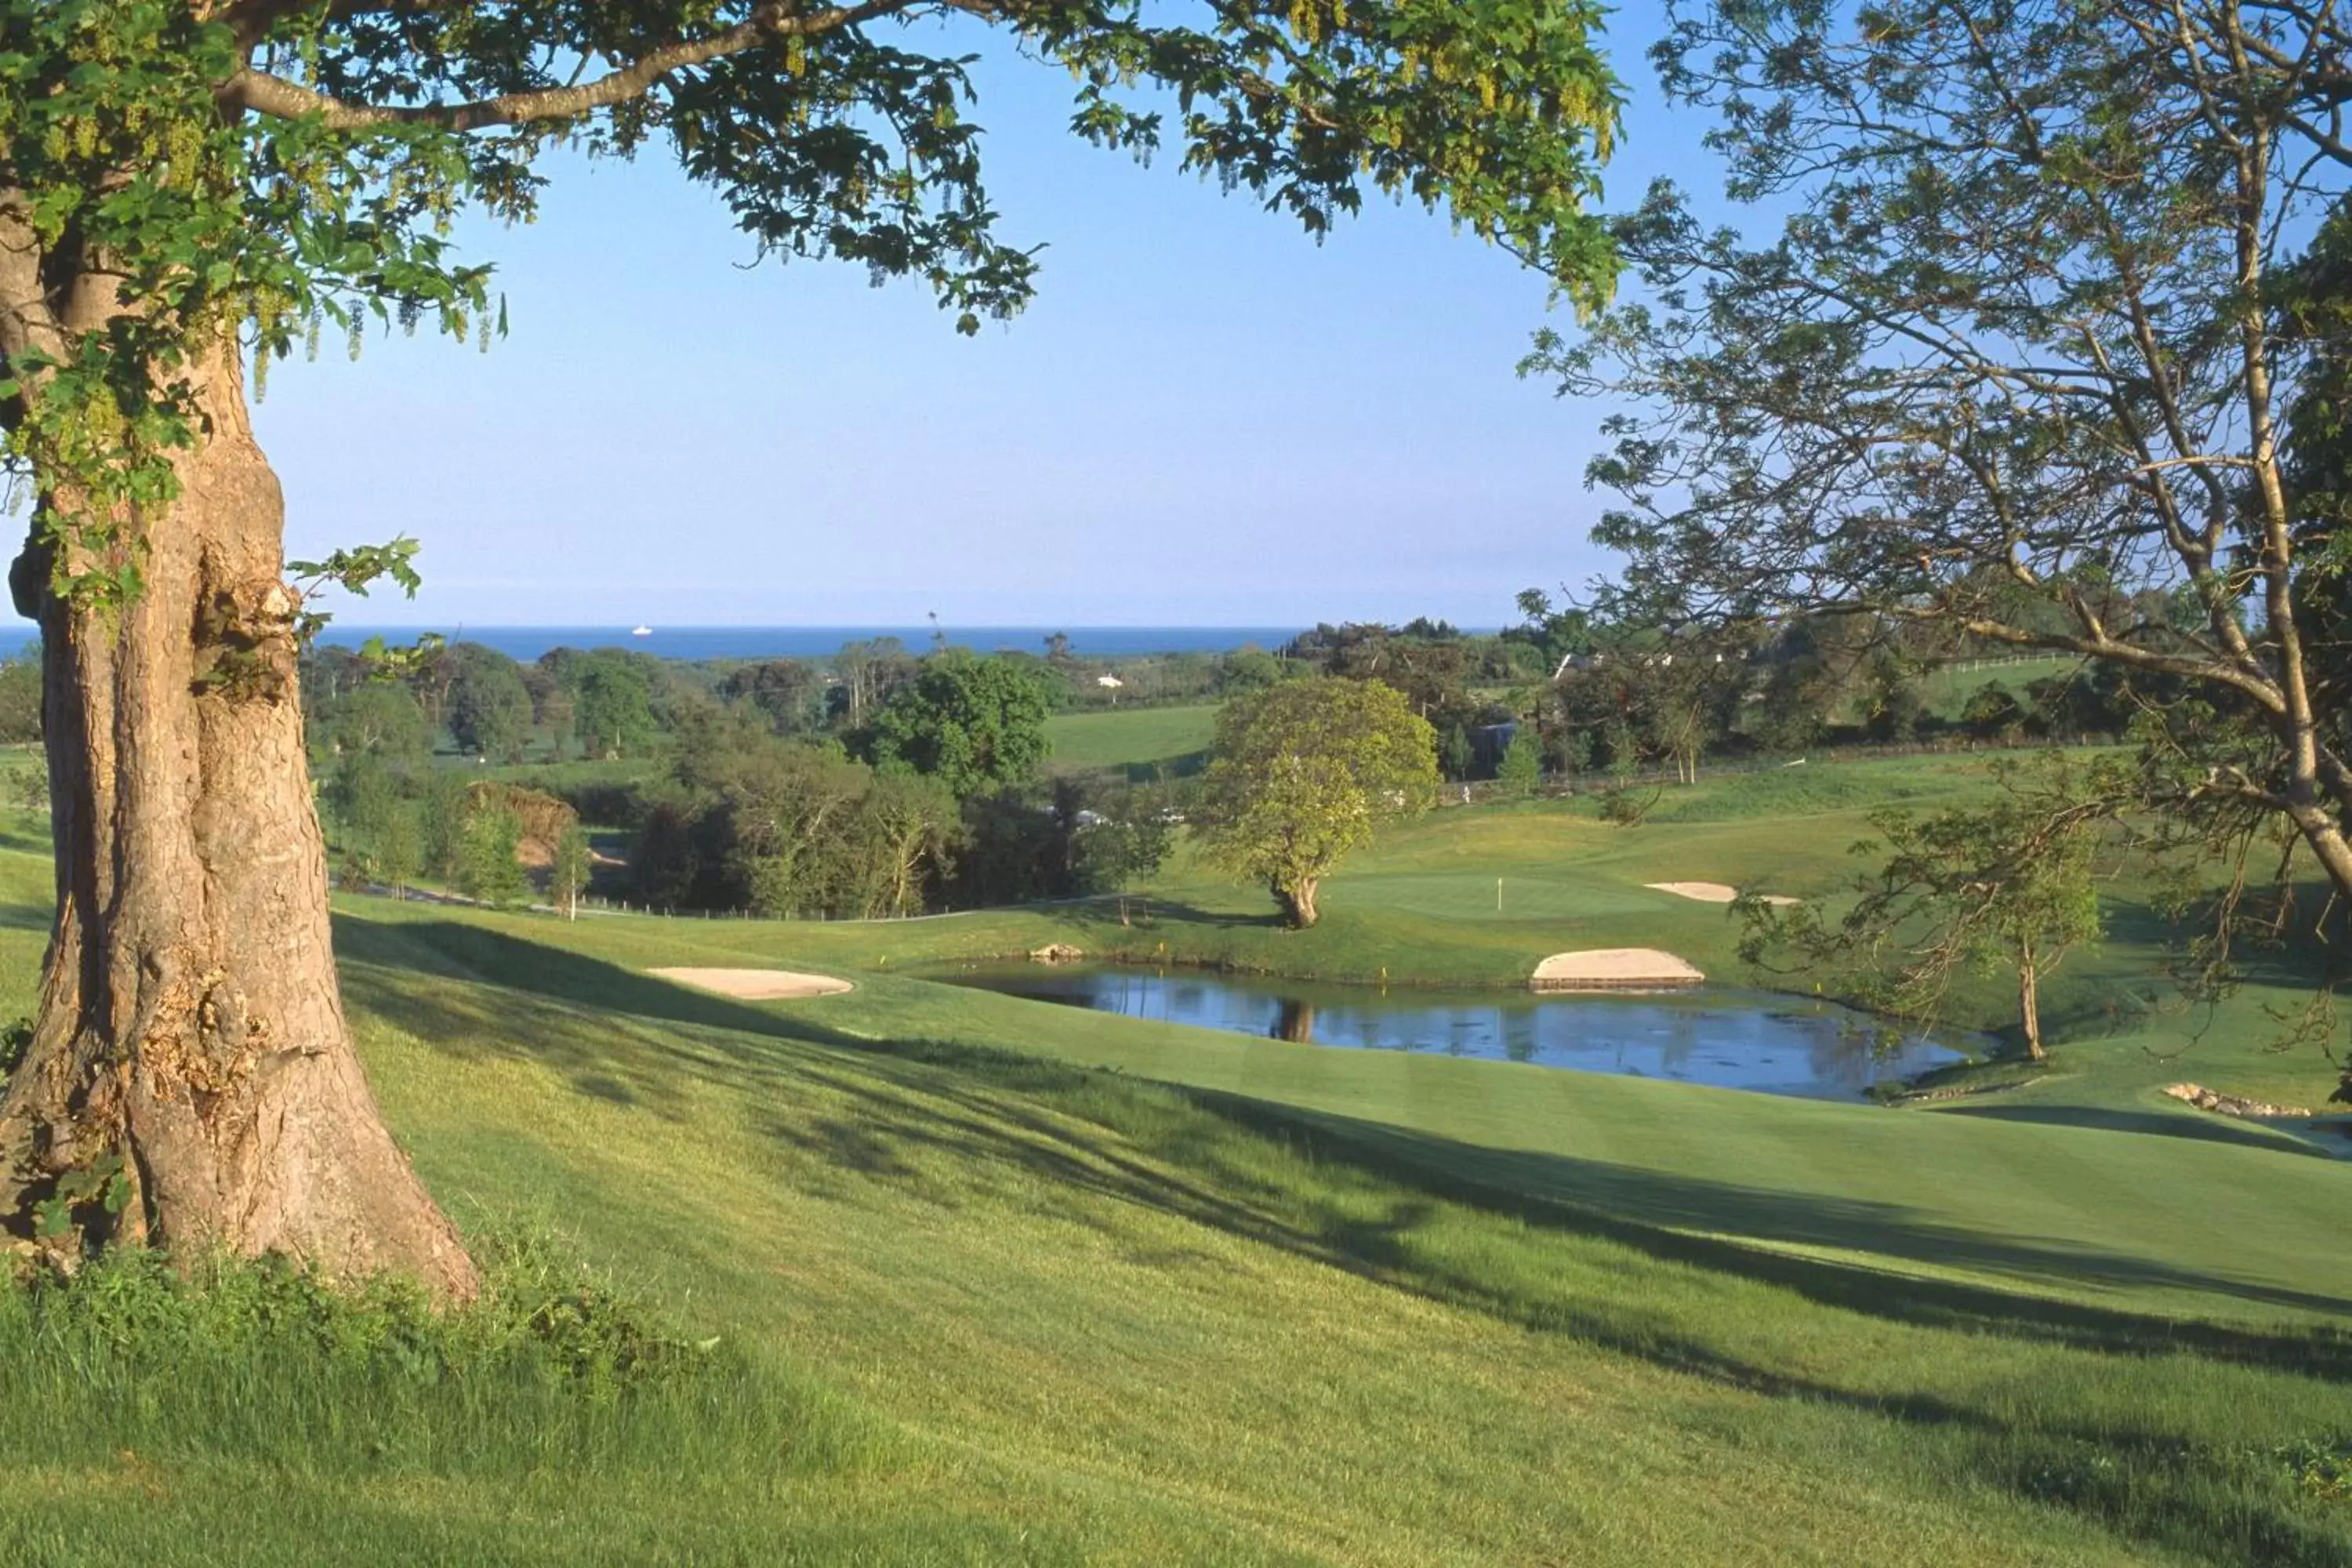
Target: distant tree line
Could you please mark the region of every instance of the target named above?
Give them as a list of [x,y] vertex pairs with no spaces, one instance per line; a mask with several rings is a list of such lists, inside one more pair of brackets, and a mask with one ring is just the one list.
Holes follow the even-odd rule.
[[[1525,621],[1504,635],[1552,660],[1545,679],[1507,694],[1516,742],[1531,731],[1541,772],[1578,778],[1665,773],[1690,783],[1709,760],[1758,756],[1798,757],[1822,748],[1960,739],[1996,743],[2106,739],[2123,736],[2147,707],[2177,700],[2180,683],[2158,675],[2085,665],[2004,679],[1996,670],[1970,689],[1954,678],[1973,660],[2017,661],[2014,648],[1986,646],[1909,621],[1853,615],[1792,616],[1738,628],[1672,632],[1600,620],[1531,590],[1519,597]],[[1502,748],[1483,754],[1499,768]]]
[[[585,819],[630,832],[633,848],[614,892],[656,908],[748,912],[780,918],[880,918],[1116,889],[1160,864],[1171,833],[1159,796],[1104,782],[1045,778],[1046,724],[1060,694],[1041,660],[947,649],[912,659],[892,643],[852,645],[830,678],[803,660],[763,660],[730,668],[699,700],[646,705],[653,739],[642,747],[625,736],[617,754],[658,754],[658,766],[633,776],[553,770],[524,779],[563,799]],[[576,702],[604,700],[590,681],[573,679]]]
[[[1999,743],[2120,737],[2146,708],[2176,700],[2182,684],[2159,675],[2092,665],[2004,680],[1996,671],[1971,689],[1957,689],[1951,671],[1979,658],[2015,662],[2015,649],[1892,616],[1795,615],[1735,630],[1671,633],[1654,626],[1616,623],[1532,588],[1517,596],[1518,621],[1494,635],[1465,634],[1442,619],[1320,625],[1283,647],[1276,679],[1324,675],[1388,685],[1434,731],[1442,776],[1452,781],[1499,779],[1510,793],[1530,793],[1541,775],[1594,779],[1668,773],[1688,783],[1714,759],[1802,755],[1815,749],[1957,738]],[[2186,618],[2194,606],[2158,594],[2119,605],[2119,613]]]
[[42,679],[40,646],[37,641],[16,655],[0,660],[0,744],[20,744],[37,742],[42,738]]
[[[501,902],[521,892],[499,867],[575,866],[562,855],[562,830],[534,836],[528,821],[555,801],[570,817],[630,831],[629,864],[602,872],[609,891],[658,906],[826,917],[901,915],[950,904],[1011,901],[1114,889],[1160,861],[1169,830],[1142,794],[1105,784],[1045,780],[1045,721],[1070,700],[1070,679],[1045,658],[943,648],[919,659],[887,638],[846,645],[834,659],[686,664],[625,648],[556,648],[528,665],[476,642],[364,654],[333,647],[311,649],[302,666],[309,738],[323,811],[345,880],[402,888],[422,877]],[[507,796],[467,784],[465,763],[527,767]],[[1259,654],[1236,679],[1273,679]],[[578,771],[574,762],[634,765]]]
[[[1045,778],[1045,720],[1097,686],[1067,638],[1054,637],[1042,656],[941,648],[918,658],[891,637],[848,644],[832,658],[682,663],[628,648],[556,648],[527,665],[477,642],[426,646],[384,657],[320,647],[302,665],[314,770],[348,879],[402,886],[416,877],[487,888],[492,830],[479,827],[469,873],[463,818],[499,810],[433,776],[434,753],[498,764],[624,763],[627,769],[509,773],[583,820],[630,832],[629,863],[599,872],[607,891],[659,906],[840,919],[1078,895],[1118,888],[1157,867],[1192,792],[1175,784]],[[1610,624],[1532,589],[1518,597],[1519,620],[1496,635],[1465,634],[1442,619],[1320,625],[1279,648],[1159,659],[1157,694],[1230,700],[1319,677],[1381,685],[1430,729],[1443,779],[1498,779],[1507,795],[1531,794],[1543,774],[1607,780],[1665,772],[1690,781],[1713,759],[1958,734],[1994,741],[2117,734],[2162,682],[2104,670],[1982,684],[1961,700],[1930,703],[1925,687],[1941,664],[1987,652],[1895,620],[1820,616],[1703,637]],[[0,724],[37,725],[39,693],[0,663]],[[524,837],[509,858],[551,865],[555,839]]]
[[320,816],[334,847],[338,879],[348,888],[382,889],[402,897],[421,881],[437,882],[477,900],[500,906],[523,902],[531,893],[530,868],[552,867],[569,857],[584,866],[587,850],[576,811],[566,803],[542,791],[433,766],[416,731],[386,726],[348,734],[320,789]]
[[[740,712],[782,737],[836,740],[856,752],[876,735],[898,689],[919,680],[938,658],[966,658],[1022,684],[1047,710],[1218,700],[1317,669],[1250,647],[1223,655],[1187,653],[1104,659],[1085,658],[1062,633],[1055,635],[1044,658],[1017,650],[981,656],[944,647],[919,658],[893,637],[848,643],[828,658],[680,661],[626,647],[556,648],[525,664],[481,643],[435,643],[382,657],[332,646],[307,651],[301,668],[313,759],[332,753],[341,705],[355,699],[378,710],[413,701],[432,745],[485,763],[641,760],[664,756],[682,730],[715,710]],[[0,662],[0,722],[8,717],[16,661]],[[37,724],[37,660],[26,668],[25,708]],[[920,746],[919,738],[901,734],[898,743]]]

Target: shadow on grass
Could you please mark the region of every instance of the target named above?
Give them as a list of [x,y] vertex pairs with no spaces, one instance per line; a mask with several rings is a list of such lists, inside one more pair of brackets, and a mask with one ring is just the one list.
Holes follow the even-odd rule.
[[51,910],[26,905],[0,905],[0,929],[33,931],[47,933],[54,923]]
[[[760,1116],[762,1131],[866,1177],[913,1180],[919,1169],[907,1156],[925,1149],[968,1162],[1017,1164],[1028,1173],[1128,1201],[1146,1202],[1229,1230],[1255,1228],[1256,1217],[1215,1194],[1119,1153],[1108,1140],[1073,1137],[1069,1120],[1039,1111],[1032,1097],[1080,1090],[1099,1075],[1062,1064],[956,1045],[885,1045],[843,1034],[813,1020],[743,1005],[489,929],[446,921],[381,926],[348,920],[336,930],[346,994],[356,1006],[459,1058],[502,1056],[554,1068],[579,1092],[661,1115],[677,1113],[687,1078],[733,1089],[761,1106],[798,1089],[822,1089],[857,1110],[857,1118]],[[646,1019],[693,1031],[644,1031],[634,1026]],[[418,974],[465,984],[421,988]]]
[[[2141,1359],[2178,1354],[2352,1383],[2352,1339],[2330,1330],[2275,1331],[2166,1318],[1781,1252],[1776,1246],[1828,1246],[1895,1259],[1969,1267],[2055,1286],[2171,1288],[2329,1313],[2346,1309],[2336,1299],[2051,1242],[1984,1236],[1924,1224],[1892,1205],[1798,1195],[1558,1155],[1494,1150],[1388,1126],[950,1043],[861,1041],[803,1016],[712,997],[560,950],[453,921],[377,927],[346,921],[339,932],[355,1002],[452,1054],[501,1054],[557,1068],[581,1091],[661,1115],[693,1077],[742,1093],[753,1130],[799,1157],[811,1180],[862,1178],[950,1209],[984,1195],[1130,1238],[1107,1212],[1068,1201],[1077,1192],[1147,1208],[1455,1306],[1758,1395],[1833,1405],[1921,1430],[1962,1475],[2204,1560],[2270,1563],[2345,1561],[2336,1519],[2294,1510],[2266,1479],[2241,1476],[2171,1414],[2152,1368],[2146,1406],[2121,1416],[1956,1379],[1950,1388],[1874,1386],[1865,1366],[1843,1373],[1846,1330],[1772,1307],[1771,1293],[1925,1331],[1954,1331],[1954,1357],[1977,1335]],[[1460,1227],[1465,1214],[1504,1217],[1509,1226]],[[420,984],[419,973],[471,984]]]
[[[2231,1472],[2234,1460],[2166,1426],[2188,1422],[2167,1405],[2161,1358],[2180,1355],[2352,1382],[2352,1340],[2326,1329],[2270,1332],[2076,1304],[1782,1253],[1667,1228],[1677,1221],[1732,1219],[1839,1245],[1945,1258],[1969,1242],[1979,1263],[2082,1279],[2231,1291],[2312,1308],[2337,1305],[2320,1296],[2254,1288],[2128,1258],[2081,1258],[2079,1248],[1998,1243],[1909,1223],[1891,1205],[1817,1200],[1573,1161],[1568,1164],[1631,1182],[1657,1211],[1637,1221],[1527,1191],[1543,1158],[1506,1155],[1349,1119],[1297,1112],[1243,1097],[1118,1083],[1115,1078],[964,1047],[916,1042],[866,1048],[852,1077],[824,1073],[827,1084],[860,1102],[859,1115],[825,1134],[865,1174],[928,1193],[940,1184],[940,1168],[901,1157],[919,1146],[947,1155],[959,1172],[995,1163],[1165,1212],[1396,1288],[1762,1397],[1827,1405],[1932,1433],[1989,1485],[2089,1517],[2127,1537],[2180,1547],[2198,1559],[2258,1564],[2343,1563],[2346,1544],[2336,1520],[2300,1517],[2263,1479]],[[1615,1260],[1596,1241],[1641,1253],[1661,1265],[1922,1330],[1953,1332],[1956,1356],[1978,1335],[2045,1342],[2074,1352],[2150,1360],[2147,1404],[2127,1417],[1956,1378],[1953,1389],[1873,1387],[1866,1373],[1843,1378],[1843,1329],[1774,1310],[1767,1298],[1718,1298]],[[1516,1222],[1465,1237],[1447,1215],[1464,1208]],[[1780,1321],[1779,1331],[1744,1332],[1747,1314]],[[887,1062],[942,1069],[909,1077]]]
[[[1262,912],[1243,912],[1229,910],[1212,910],[1181,901],[1139,894],[1128,896],[1127,900],[1137,921],[1137,929],[1147,930],[1158,923],[1183,924],[1220,929],[1274,929],[1285,924],[1279,911],[1271,908]],[[1098,899],[1088,910],[1096,914],[1116,906],[1116,896],[1110,899]]]
[[38,857],[46,860],[54,854],[54,847],[47,833],[13,829],[0,826],[0,850]]
[[[1912,1262],[1976,1269],[2051,1286],[2190,1290],[2322,1314],[2352,1314],[2352,1301],[2060,1242],[2001,1237],[1916,1220],[1901,1205],[1743,1186],[1562,1154],[1493,1149],[1391,1126],[1200,1089],[1175,1090],[1236,1124],[1287,1138],[1312,1137],[1321,1156],[1352,1163],[1474,1207],[1507,1210],[1519,1219],[1640,1240],[1645,1250],[1784,1283],[1832,1304],[1900,1318],[2068,1338],[2106,1348],[2182,1349],[2189,1326],[2176,1321],[1888,1274],[1685,1233],[1701,1230],[1777,1246],[1826,1247]],[[562,1068],[583,1091],[625,1103],[658,1105],[665,1078],[680,1064],[743,1089],[785,1067],[759,1040],[856,1052],[867,1071],[882,1061],[973,1069],[1019,1090],[1085,1081],[1082,1070],[961,1045],[874,1041],[842,1033],[812,1017],[739,1003],[484,927],[437,920],[391,926],[339,921],[338,952],[356,968],[354,1000],[444,1048],[462,1053],[499,1050]],[[593,1049],[564,1028],[538,1029],[519,993],[575,1017],[579,1010],[724,1032],[716,1036],[632,1037],[629,1052]],[[2323,1365],[2307,1362],[2315,1342],[2211,1326],[2206,1342],[2220,1352],[2352,1380],[2352,1340],[2329,1344]],[[386,983],[394,972],[436,973],[509,994],[463,998]],[[2017,1105],[1935,1111],[2088,1121],[2135,1113]],[[2254,1135],[2263,1148],[2294,1153],[2293,1146]],[[791,1071],[822,1071],[816,1060],[794,1059]]]
[[[2250,921],[2231,946],[2242,979],[2248,984],[2307,991],[2330,980],[2340,984],[2347,978],[2344,942],[2352,933],[2352,912],[2336,900],[2325,879],[2305,879],[2295,884],[2283,932],[2271,936]],[[2143,900],[2103,900],[2106,944],[2159,955],[2179,952],[2189,940],[2209,930],[2207,914],[2194,910],[2178,918]],[[2161,974],[2152,973],[2141,977],[2159,1005],[2172,1003]],[[2327,919],[2324,931],[2316,922]]]
[[1157,760],[1113,764],[1111,770],[1123,772],[1127,783],[1141,786],[1170,780],[1192,777],[1205,771],[1210,758],[1209,750],[1203,749]]
[[[578,1091],[612,1102],[673,1114],[685,1074],[742,1090],[752,1089],[775,1068],[760,1038],[853,1049],[862,1043],[825,1027],[480,926],[440,920],[384,924],[338,917],[334,939],[346,995],[354,1005],[397,1026],[446,1053],[459,1057],[508,1056],[553,1068]],[[578,1026],[586,1014],[623,1026],[628,1049],[600,1047]],[[467,983],[472,989],[417,986],[413,976]],[[686,1026],[692,1034],[644,1031],[635,1020]]]
[[793,1032],[784,1016],[560,948],[521,939],[489,927],[441,920],[383,923],[339,918],[334,927],[337,957],[357,963],[392,965],[540,995],[563,1004],[683,1024],[761,1033]]
[[2282,1153],[2331,1159],[2329,1152],[2288,1134],[2189,1114],[2075,1105],[1959,1105],[1935,1108],[1929,1114],[2043,1125],[2061,1125],[2236,1144]]
[[[2352,1383],[2352,1336],[2329,1327],[2276,1332],[2125,1311],[1778,1252],[1668,1227],[1686,1223],[1733,1226],[1760,1237],[1872,1249],[1893,1257],[1951,1258],[2057,1278],[2215,1290],[2275,1304],[2341,1312],[2347,1303],[2131,1259],[1977,1237],[1910,1224],[1885,1205],[1817,1200],[1569,1159],[1486,1150],[1385,1126],[1213,1092],[1178,1091],[1235,1124],[1284,1141],[1320,1172],[1339,1166],[1513,1221],[1532,1234],[1611,1241],[1660,1261],[1784,1289],[1823,1306],[1927,1329],[2048,1342],[2082,1352],[2140,1359],[2180,1355]],[[2066,1508],[2128,1536],[2186,1549],[2199,1560],[2263,1564],[2347,1562],[2341,1520],[2279,1506],[2278,1493],[2230,1474],[2233,1460],[2147,1419],[2075,1410],[2061,1400],[1991,1398],[1982,1408],[1942,1394],[1851,1386],[1828,1371],[1799,1375],[1728,1351],[1705,1309],[1670,1309],[1671,1285],[1618,1293],[1493,1268],[1475,1247],[1454,1263],[1418,1237],[1420,1205],[1404,1205],[1384,1218],[1331,1216],[1316,1230],[1335,1262],[1385,1282],[1756,1394],[1832,1405],[1922,1427],[1962,1430],[1972,1467],[1985,1481],[2040,1502]],[[1643,1215],[1639,1220],[1540,1194],[1542,1186],[1581,1178]],[[1790,1365],[1836,1366],[1801,1352]]]
[[1692,1231],[1726,1232],[1767,1244],[1835,1247],[1908,1261],[1961,1266],[2053,1285],[2174,1289],[2335,1315],[2352,1313],[2352,1301],[2057,1242],[2000,1237],[1915,1221],[1899,1206],[1867,1201],[1811,1197],[1559,1155],[1487,1149],[1412,1131],[1208,1091],[1188,1090],[1190,1099],[1241,1124],[1310,1137],[1314,1155],[1415,1182],[1432,1194],[1528,1224],[1608,1237],[1657,1257],[1767,1280],[1828,1305],[1909,1322],[2066,1342],[2095,1349],[2151,1354],[2183,1350],[2342,1381],[2352,1381],[2352,1335],[2328,1329],[2281,1333],[2128,1311],[1794,1255]]

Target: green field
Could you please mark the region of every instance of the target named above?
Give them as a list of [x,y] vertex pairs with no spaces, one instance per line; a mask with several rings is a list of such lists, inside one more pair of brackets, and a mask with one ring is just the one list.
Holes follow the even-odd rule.
[[2041,679],[2061,679],[2083,671],[2084,662],[2078,658],[2049,658],[2000,661],[1965,660],[1929,671],[1920,681],[1920,695],[1928,711],[1956,721],[1969,697],[1987,684],[1999,683],[2023,702],[2029,685]]
[[1066,771],[1124,771],[1140,782],[1155,763],[1171,773],[1189,770],[1209,745],[1213,732],[1217,704],[1115,709],[1054,715],[1047,723],[1051,766]]
[[[2329,1494],[2352,1439],[2352,1261],[2335,1242],[2352,1170],[2296,1138],[2197,1116],[2155,1092],[2169,1076],[2311,1103],[2335,1079],[2317,1053],[2266,1054],[2260,988],[2191,1038],[2191,1021],[2126,1010],[2147,952],[2126,942],[2064,982],[2055,1068],[2031,1089],[1948,1110],[1839,1106],[1498,1063],[1296,1046],[1087,1015],[934,984],[909,966],[1061,940],[1139,956],[1213,958],[1294,973],[1516,982],[1542,952],[1579,945],[1662,944],[1736,979],[1725,915],[1641,887],[1682,878],[1827,892],[1871,800],[1951,798],[1987,787],[1980,772],[1914,763],[1820,768],[1702,784],[1629,832],[1559,804],[1449,811],[1399,832],[1329,883],[1324,928],[1279,932],[1257,896],[1181,866],[1120,926],[1116,905],[866,924],[503,916],[360,899],[340,904],[338,939],[362,1053],[394,1127],[462,1226],[551,1228],[740,1361],[740,1384],[693,1423],[659,1398],[621,1425],[534,1396],[505,1408],[476,1390],[392,1384],[355,1408],[350,1389],[278,1365],[248,1372],[243,1401],[206,1371],[136,1384],[100,1345],[80,1364],[0,1377],[0,1560],[34,1563],[385,1562],[2335,1563],[2352,1561],[2352,1506]],[[0,1018],[27,1005],[47,883],[43,835],[0,816]],[[801,965],[855,974],[857,991],[815,1002],[743,1005],[643,974],[688,963]]]

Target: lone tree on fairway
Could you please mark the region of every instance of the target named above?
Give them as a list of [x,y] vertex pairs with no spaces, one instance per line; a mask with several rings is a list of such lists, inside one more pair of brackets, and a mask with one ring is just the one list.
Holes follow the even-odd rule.
[[[97,1184],[78,1177],[120,1156],[127,1201],[80,1205],[60,1247],[126,1237],[297,1254],[341,1274],[394,1267],[456,1295],[473,1289],[473,1267],[385,1132],[350,1046],[330,952],[325,864],[304,771],[295,664],[305,609],[283,578],[280,490],[247,421],[245,374],[320,330],[425,319],[462,338],[501,317],[486,268],[460,262],[442,237],[458,209],[529,216],[540,154],[560,145],[625,157],[666,142],[688,176],[718,188],[764,257],[835,256],[929,284],[962,331],[1014,312],[1030,295],[1034,255],[1001,238],[982,182],[965,64],[937,24],[995,28],[1027,58],[1076,78],[1075,134],[1138,154],[1170,140],[1188,166],[1246,186],[1318,233],[1373,188],[1439,205],[1597,304],[1613,272],[1608,239],[1581,212],[1615,121],[1614,85],[1591,45],[1595,0],[1307,0],[1275,6],[1246,0],[0,0],[0,429],[35,499],[29,538],[9,577],[16,606],[41,624],[58,900],[32,1040],[0,1101],[0,1216]],[[398,564],[396,547],[343,552],[319,574],[352,584]],[[1168,88],[1175,108],[1139,107],[1128,88]]]
[[1768,245],[1702,223],[1664,184],[1617,231],[1646,287],[1576,347],[1551,342],[1538,357],[1573,395],[1632,400],[1592,477],[1623,497],[1595,532],[1632,559],[1602,608],[1642,626],[1828,614],[1941,627],[1956,637],[2074,656],[2119,675],[2141,702],[2147,798],[2189,837],[2243,851],[2284,821],[2346,900],[2352,900],[2352,667],[2338,632],[2347,553],[2337,483],[2311,449],[2343,426],[2317,389],[2342,383],[2347,272],[2314,258],[2343,238],[2352,170],[2352,9],[2281,0],[1886,1],[1850,7],[1800,0],[1689,0],[1654,54],[1670,97],[1721,111],[1710,142],[1727,158],[1730,193],[1789,215]]
[[1423,812],[1433,805],[1438,784],[1434,731],[1401,693],[1383,683],[1327,677],[1294,682],[1234,700],[1221,712],[1199,820],[1211,854],[1243,876],[1265,881],[1292,926],[1304,929],[1317,923],[1318,883],[1348,852],[1368,841],[1381,819]]
[[2030,1059],[2044,1060],[2039,988],[2073,951],[2103,934],[2093,862],[2115,805],[2112,780],[2092,788],[2060,759],[2029,771],[2005,762],[1998,770],[2003,795],[1984,805],[1950,808],[1919,817],[1896,810],[1874,814],[1870,821],[1885,840],[1857,843],[1854,854],[1885,856],[1877,873],[1859,880],[1855,900],[1833,925],[1814,904],[1779,908],[1750,896],[1738,904],[1747,925],[1740,952],[1749,963],[1765,963],[1775,949],[1797,954],[1804,973],[1851,968],[1864,1001],[1895,1016],[1927,1024],[1937,1021],[1955,978],[1970,970],[2007,970],[2016,977],[2022,1038]]

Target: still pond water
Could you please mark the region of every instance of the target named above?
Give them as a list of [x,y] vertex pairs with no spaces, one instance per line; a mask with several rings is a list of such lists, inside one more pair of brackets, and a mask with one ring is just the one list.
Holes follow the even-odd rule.
[[1008,964],[942,972],[936,978],[998,993],[1131,1016],[1320,1045],[1513,1061],[1813,1098],[1860,1100],[1875,1082],[1906,1079],[1962,1058],[1964,1053],[1916,1034],[1892,1035],[1883,1024],[1848,1009],[1717,986],[1671,994],[1571,995],[1489,991],[1389,990],[1234,977],[1199,972]]

